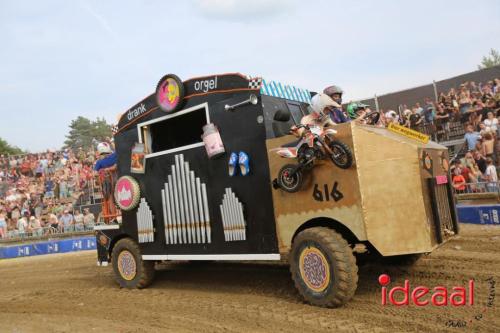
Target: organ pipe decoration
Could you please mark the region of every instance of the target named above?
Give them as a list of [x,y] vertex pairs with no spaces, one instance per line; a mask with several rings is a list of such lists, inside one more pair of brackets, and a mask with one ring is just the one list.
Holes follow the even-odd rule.
[[154,241],[154,237],[153,216],[151,210],[148,205],[145,199],[141,198],[138,210],[137,211],[137,219],[138,239],[139,243],[152,242]]
[[201,183],[200,178],[195,176],[195,172],[190,170],[189,163],[184,161],[184,155],[175,155],[175,164],[171,166],[171,173],[167,178],[167,182],[161,192],[165,230],[165,234],[166,244],[182,244],[211,243],[211,230],[206,187],[206,183]]
[[233,241],[246,240],[246,224],[244,219],[242,202],[241,204],[238,199],[234,193],[232,192],[231,188],[226,188],[223,197],[222,204],[220,205],[220,209],[222,217],[223,227],[224,231],[225,241]]

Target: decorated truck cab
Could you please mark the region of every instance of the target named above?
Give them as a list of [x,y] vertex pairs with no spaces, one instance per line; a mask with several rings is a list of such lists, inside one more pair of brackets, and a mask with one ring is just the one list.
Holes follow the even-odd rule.
[[[289,262],[292,277],[299,292],[307,302],[318,306],[337,307],[349,301],[356,292],[358,278],[355,254],[368,251],[381,256],[413,256],[431,251],[457,233],[458,229],[448,170],[448,156],[446,148],[433,142],[424,143],[386,129],[352,122],[333,126],[333,131],[312,132],[310,144],[321,150],[308,153],[289,132],[310,110],[311,92],[272,81],[231,73],[199,77],[183,81],[173,74],[163,76],[154,92],[125,112],[119,122],[115,140],[118,176],[114,190],[114,198],[122,213],[121,221],[95,227],[98,249],[98,265],[106,265],[111,261],[118,284],[123,287],[144,288],[153,282],[155,262],[175,260],[285,260]],[[295,162],[279,152],[288,147],[297,147],[297,155],[303,159]],[[333,163],[330,158],[342,156],[350,163]],[[300,184],[296,184],[298,174],[301,178]],[[295,184],[291,191],[287,185]]]

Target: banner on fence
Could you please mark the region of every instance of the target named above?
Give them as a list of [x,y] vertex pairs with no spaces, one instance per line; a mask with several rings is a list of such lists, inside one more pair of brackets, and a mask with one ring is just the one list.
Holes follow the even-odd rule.
[[3,247],[0,247],[0,259],[14,258],[39,255],[70,252],[96,249],[96,240],[94,236],[86,236],[88,237],[83,237],[67,239],[50,240],[48,241],[29,244],[7,246]]
[[487,224],[500,225],[500,205],[466,205],[468,206],[457,205],[457,210],[458,218],[459,222],[464,223],[483,224]]

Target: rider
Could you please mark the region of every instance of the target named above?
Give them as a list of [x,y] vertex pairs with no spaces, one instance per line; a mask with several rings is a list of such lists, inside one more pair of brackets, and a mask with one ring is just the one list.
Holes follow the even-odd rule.
[[112,171],[116,169],[117,157],[116,152],[113,152],[109,143],[105,142],[102,142],[97,145],[97,149],[99,156],[97,162],[95,163],[94,170],[98,172],[99,171],[104,169],[107,170]]
[[[311,104],[312,112],[301,119],[301,125],[315,126],[324,127],[332,125],[335,125],[335,123],[329,115],[331,113],[331,109],[339,107],[339,104],[335,102],[332,98],[325,94],[319,93],[314,96],[311,100]],[[304,133],[304,128],[298,128],[294,125],[290,131],[300,137]]]
[[350,120],[345,114],[342,109],[342,98],[343,90],[339,86],[333,85],[328,87],[323,90],[323,94],[325,94],[331,98],[336,104],[336,105],[330,107],[329,110],[330,111],[329,116],[335,124],[349,122]]
[[348,116],[353,120],[358,118],[362,116],[368,112],[370,112],[369,105],[364,104],[359,102],[350,102],[346,108]]

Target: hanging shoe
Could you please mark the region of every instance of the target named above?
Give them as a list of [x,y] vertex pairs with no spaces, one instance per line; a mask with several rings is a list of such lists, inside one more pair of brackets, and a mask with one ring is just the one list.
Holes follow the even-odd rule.
[[239,158],[238,162],[240,167],[241,175],[244,176],[248,175],[250,171],[250,164],[249,157],[246,153],[241,151],[239,154]]
[[236,173],[236,167],[238,159],[238,155],[234,152],[232,153],[231,153],[228,164],[229,168],[229,176],[233,177]]

